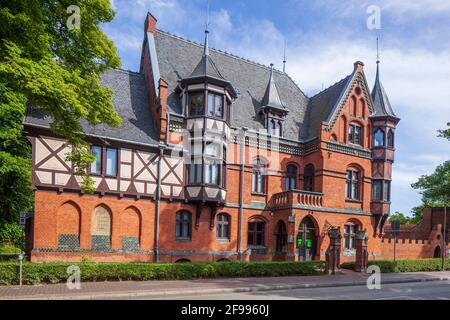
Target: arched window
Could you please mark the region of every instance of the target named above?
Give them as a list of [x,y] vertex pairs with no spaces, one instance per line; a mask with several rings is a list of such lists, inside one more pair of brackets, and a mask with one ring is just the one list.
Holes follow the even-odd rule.
[[258,157],[253,161],[252,182],[252,192],[254,193],[258,193],[263,194],[265,191],[265,170],[266,162],[263,158],[259,157]]
[[362,145],[363,140],[362,139],[362,127],[356,124],[351,124],[349,125],[348,138],[348,142],[354,144],[358,145]]
[[355,169],[351,169],[347,170],[346,191],[346,198],[352,200],[360,200],[360,192],[361,174],[359,170]]
[[110,209],[102,205],[95,208],[92,216],[91,231],[91,246],[92,250],[97,251],[109,251],[111,247],[111,230],[112,226]]
[[344,249],[350,250],[356,248],[356,234],[358,230],[358,225],[354,224],[356,223],[349,222],[344,225]]
[[286,172],[285,189],[286,191],[293,190],[297,189],[297,166],[291,164],[287,166]]
[[375,132],[373,141],[374,143],[374,147],[377,147],[384,146],[384,141],[385,137],[384,132],[382,129],[378,128]]
[[220,240],[229,240],[230,238],[230,216],[227,214],[222,213],[222,214],[217,215],[216,232],[216,238]]
[[80,248],[80,241],[81,219],[81,212],[79,208],[75,203],[71,202],[67,202],[58,209],[56,222],[58,239],[58,249],[61,251],[78,251]]
[[179,240],[190,240],[191,238],[191,213],[186,211],[183,211],[176,213],[176,238]]
[[276,235],[276,252],[280,253],[282,252],[286,252],[287,240],[287,233],[285,224],[282,220],[278,221],[275,237]]
[[311,164],[310,164],[306,166],[304,170],[304,190],[307,191],[314,191],[314,181],[315,169],[313,165]]
[[394,133],[392,129],[389,129],[387,136],[387,146],[391,148],[394,148]]
[[256,218],[251,220],[248,223],[248,245],[257,246],[264,246],[265,244],[265,221]]

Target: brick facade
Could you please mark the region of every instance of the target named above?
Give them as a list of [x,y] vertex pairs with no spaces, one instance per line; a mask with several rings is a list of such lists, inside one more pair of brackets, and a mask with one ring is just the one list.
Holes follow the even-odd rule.
[[[330,241],[329,230],[340,232],[342,242],[338,262],[355,261],[358,248],[364,246],[364,257],[379,259],[391,257],[389,241],[383,238],[383,227],[389,212],[390,199],[372,200],[372,185],[374,178],[390,182],[394,150],[394,145],[375,148],[372,133],[374,126],[393,131],[399,119],[388,114],[381,114],[365,80],[363,63],[356,61],[352,74],[313,98],[306,98],[286,74],[275,74],[273,68],[268,69],[223,53],[214,53],[231,62],[269,77],[266,93],[262,96],[266,83],[254,85],[263,102],[263,110],[250,117],[265,117],[266,127],[272,118],[282,123],[287,136],[275,137],[259,127],[263,121],[255,122],[255,128],[235,127],[232,123],[242,119],[230,117],[244,107],[254,111],[236,91],[237,87],[224,79],[209,55],[207,31],[202,59],[190,76],[188,68],[181,81],[173,81],[160,55],[165,52],[154,44],[162,37],[186,49],[199,51],[198,45],[160,32],[156,27],[156,19],[149,13],[146,19],[140,73],[113,71],[104,77],[116,89],[115,103],[120,105],[119,111],[126,109],[126,97],[130,96],[130,109],[137,118],[108,137],[87,134],[92,144],[103,144],[103,154],[109,147],[117,150],[117,173],[113,176],[105,174],[106,159],[103,159],[102,171],[94,177],[97,192],[91,196],[80,192],[73,166],[60,156],[68,147],[63,140],[27,119],[28,137],[33,147],[33,182],[35,190],[35,211],[31,260],[36,262],[89,260],[122,262],[137,261],[141,262],[214,261],[230,260],[245,261],[297,261],[305,259],[326,259]],[[206,182],[204,170],[201,183],[190,180],[187,154],[197,128],[202,134],[198,137],[206,146],[208,137],[218,137],[225,151],[219,167],[225,169],[219,183]],[[223,111],[220,118],[203,115],[190,116],[186,108],[191,94],[205,91],[204,99],[209,99],[209,93],[220,94]],[[426,238],[432,243],[420,245],[415,243],[399,245],[401,255],[412,257],[429,255],[436,240]],[[304,105],[309,132],[307,137],[293,139],[301,133],[298,122],[288,127],[288,118],[308,99],[308,105]],[[261,191],[253,191],[255,182],[255,162],[257,158],[265,160]],[[287,167],[295,166],[294,187],[287,188]],[[367,246],[356,245],[360,232],[368,235]],[[219,226],[228,231],[225,237],[217,238],[220,215],[225,222]],[[358,138],[350,136],[350,125],[359,128]],[[291,99],[290,111],[282,103],[282,99]],[[148,101],[141,112],[134,110],[144,101]],[[142,86],[146,86],[145,95],[137,97]],[[126,135],[130,129],[137,129],[135,136]],[[148,114],[148,123],[142,123],[143,114]],[[180,104],[182,110],[174,110],[175,101]],[[275,84],[275,78],[290,89]],[[202,168],[206,169],[206,160],[202,158]],[[334,96],[336,101],[329,102],[329,96]],[[180,63],[190,62],[184,56]],[[297,97],[290,94],[297,89]]]

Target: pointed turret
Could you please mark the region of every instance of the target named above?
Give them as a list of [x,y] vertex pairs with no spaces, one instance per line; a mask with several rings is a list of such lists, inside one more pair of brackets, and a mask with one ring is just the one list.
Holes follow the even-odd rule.
[[374,117],[386,117],[386,116],[390,117],[397,118],[392,108],[387,95],[380,80],[380,74],[379,65],[381,61],[377,60],[377,67],[375,83],[372,92],[372,99],[374,104],[375,112]]
[[220,73],[212,60],[210,56],[209,47],[209,32],[207,28],[205,31],[205,37],[203,53],[202,57],[200,61],[195,68],[189,77],[189,78],[193,78],[206,77],[206,76],[225,81],[224,77]]
[[268,84],[262,102],[262,108],[263,110],[269,108],[277,110],[284,112],[288,111],[281,101],[274,78],[273,73],[273,64],[271,64],[270,75]]

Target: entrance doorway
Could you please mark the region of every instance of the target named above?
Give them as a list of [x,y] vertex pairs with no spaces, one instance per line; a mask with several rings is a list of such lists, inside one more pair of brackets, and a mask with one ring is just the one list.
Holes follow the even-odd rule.
[[439,246],[437,246],[434,251],[434,256],[432,257],[437,258],[441,258],[441,250]]
[[316,252],[317,244],[316,229],[314,223],[310,217],[305,217],[301,222],[298,233],[297,238],[297,247],[299,254],[300,260],[304,261],[308,261],[313,259]]

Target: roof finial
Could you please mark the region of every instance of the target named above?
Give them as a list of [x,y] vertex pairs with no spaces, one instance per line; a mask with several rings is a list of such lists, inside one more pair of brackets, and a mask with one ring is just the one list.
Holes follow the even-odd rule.
[[376,40],[377,44],[377,59],[376,63],[378,64],[380,63],[379,50],[379,39],[377,36]]
[[284,46],[284,53],[283,68],[283,73],[287,72],[286,71],[286,41],[285,39]]
[[207,9],[206,16],[205,31],[205,35],[204,52],[204,56],[209,56],[209,18],[209,0],[207,0]]

